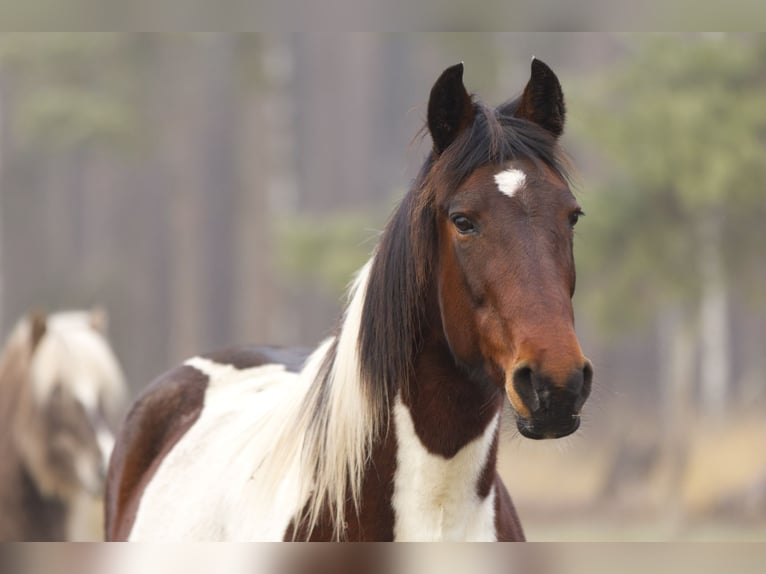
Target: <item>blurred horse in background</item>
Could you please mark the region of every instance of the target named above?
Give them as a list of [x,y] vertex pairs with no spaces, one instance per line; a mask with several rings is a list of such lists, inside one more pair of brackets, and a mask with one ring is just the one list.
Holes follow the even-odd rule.
[[99,516],[106,469],[114,442],[112,430],[121,413],[126,396],[123,374],[105,335],[106,315],[101,309],[89,311],[69,311],[48,315],[34,313],[20,319],[10,334],[0,357],[0,541],[98,540],[103,538]]

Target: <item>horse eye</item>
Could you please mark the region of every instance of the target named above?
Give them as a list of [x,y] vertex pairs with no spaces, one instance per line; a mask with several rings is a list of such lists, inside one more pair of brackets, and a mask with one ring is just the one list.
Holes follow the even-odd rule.
[[570,214],[569,219],[569,225],[572,230],[575,226],[578,222],[580,217],[584,216],[585,214],[582,210],[578,209],[578,210]]
[[469,234],[474,233],[476,229],[473,223],[465,216],[461,214],[458,214],[451,216],[451,220],[457,229],[459,233],[464,234]]

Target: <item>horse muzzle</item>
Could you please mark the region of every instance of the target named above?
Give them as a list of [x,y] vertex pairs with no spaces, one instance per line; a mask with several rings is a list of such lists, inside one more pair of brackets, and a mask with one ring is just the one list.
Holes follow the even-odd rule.
[[511,379],[506,388],[516,415],[519,432],[527,438],[536,439],[561,438],[574,432],[580,427],[580,412],[590,393],[593,374],[592,364],[586,360],[583,366],[573,370],[561,381],[555,381],[550,377],[535,370],[529,364],[521,364],[514,369]]

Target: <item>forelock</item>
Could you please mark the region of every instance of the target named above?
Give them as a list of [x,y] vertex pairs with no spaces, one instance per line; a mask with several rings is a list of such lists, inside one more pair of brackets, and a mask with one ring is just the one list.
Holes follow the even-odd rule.
[[471,127],[458,136],[454,142],[437,157],[432,154],[427,160],[416,184],[422,194],[421,203],[441,202],[454,193],[464,180],[480,167],[489,164],[501,166],[512,160],[526,160],[539,167],[547,167],[565,181],[569,181],[567,161],[554,135],[533,123],[513,116],[517,102],[505,104],[495,109],[489,108],[476,100],[474,104],[475,117]]

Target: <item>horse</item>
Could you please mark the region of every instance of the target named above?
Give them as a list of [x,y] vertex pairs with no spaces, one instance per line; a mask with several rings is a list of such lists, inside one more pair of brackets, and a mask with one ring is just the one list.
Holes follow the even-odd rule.
[[107,540],[327,540],[366,541],[413,540],[524,540],[523,529],[512,501],[496,469],[501,412],[508,396],[520,434],[531,439],[563,438],[579,428],[581,410],[591,390],[593,371],[575,335],[572,301],[575,285],[573,230],[582,212],[569,186],[568,163],[558,143],[564,127],[565,105],[559,79],[545,63],[533,58],[530,77],[521,95],[496,108],[488,107],[464,88],[462,63],[445,69],[431,89],[425,126],[434,144],[412,186],[392,215],[370,259],[355,276],[336,332],[309,354],[267,346],[243,346],[196,356],[160,376],[139,396],[126,417],[110,463],[105,506]]
[[114,441],[111,429],[120,418],[126,401],[126,392],[123,374],[105,336],[106,316],[101,309],[88,311],[70,311],[51,314],[32,313],[19,320],[11,332],[0,357],[0,541],[54,541],[103,539],[103,525],[99,518],[108,461]]

